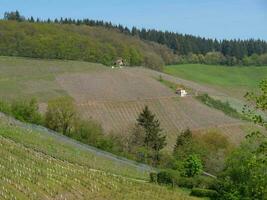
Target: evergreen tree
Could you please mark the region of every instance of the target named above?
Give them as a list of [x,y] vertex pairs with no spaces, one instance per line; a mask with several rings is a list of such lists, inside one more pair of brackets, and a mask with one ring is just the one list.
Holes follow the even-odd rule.
[[140,114],[137,120],[137,124],[145,129],[145,136],[144,140],[145,146],[153,151],[153,160],[155,165],[158,163],[159,159],[159,154],[160,150],[164,148],[166,145],[166,136],[161,134],[162,130],[160,127],[160,122],[156,119],[154,114],[149,110],[147,106],[145,106],[144,110]]

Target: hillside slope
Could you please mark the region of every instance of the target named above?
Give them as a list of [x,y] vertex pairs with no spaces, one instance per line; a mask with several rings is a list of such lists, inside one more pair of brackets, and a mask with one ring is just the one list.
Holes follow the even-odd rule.
[[104,129],[107,133],[112,132],[116,134],[127,134],[129,128],[134,126],[138,115],[146,104],[155,113],[167,135],[169,147],[173,144],[178,133],[182,130],[188,128],[201,132],[210,129],[217,129],[228,135],[236,143],[251,129],[245,130],[249,125],[243,122],[229,117],[219,111],[210,108],[202,104],[193,97],[181,98],[177,97],[172,90],[161,83],[157,80],[160,74],[165,79],[178,84],[183,84],[191,88],[207,92],[213,95],[217,91],[209,87],[171,76],[158,72],[139,67],[118,69],[112,69],[99,64],[85,62],[52,60],[43,60],[8,57],[0,57],[0,98],[10,100],[20,98],[36,97],[40,103],[41,109],[45,110],[46,104],[48,100],[62,96],[68,96],[73,98],[76,102],[81,114],[85,119],[92,118],[101,123]]
[[177,200],[196,199],[188,196],[185,192],[178,189],[172,190],[152,184],[146,183],[143,179],[147,180],[150,169],[144,165],[139,166],[130,161],[122,160],[115,156],[110,155],[87,146],[82,146],[75,142],[64,137],[60,136],[39,127],[36,127],[18,122],[1,114],[0,119],[0,182],[1,186],[0,191],[0,199],[18,199],[22,200],[35,199],[100,199],[115,199],[113,200],[124,199],[136,200],[143,199],[170,199]]
[[171,50],[164,46],[156,43],[141,40],[138,38],[123,34],[113,29],[108,29],[101,27],[87,26],[83,25],[79,26],[76,25],[35,23],[0,20],[0,55],[9,56],[18,56],[36,58],[75,60],[81,60],[100,63],[107,65],[113,65],[116,59],[120,57],[124,59],[131,66],[143,65],[151,68],[158,69],[167,63],[171,63],[175,57]]

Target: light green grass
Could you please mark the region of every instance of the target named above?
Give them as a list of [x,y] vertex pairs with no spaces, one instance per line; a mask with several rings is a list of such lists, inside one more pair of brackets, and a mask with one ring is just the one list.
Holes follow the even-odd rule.
[[105,68],[103,65],[99,64],[84,62],[74,61],[52,60],[43,60],[26,58],[10,57],[6,57],[0,56],[0,98],[14,99],[19,97],[20,98],[36,97],[39,101],[46,102],[47,100],[61,96],[66,96],[68,95],[66,91],[64,91],[56,80],[56,76],[67,73],[83,72],[87,72],[104,69]]
[[178,65],[166,66],[163,71],[168,74],[172,75],[199,83],[208,85],[216,88],[231,95],[238,97],[242,97],[246,91],[252,90],[256,88],[261,80],[267,77],[267,67],[240,67],[218,66],[212,65],[190,64],[186,64],[182,65]]
[[0,199],[17,199],[21,200],[50,199],[67,199],[71,200],[88,199],[100,200],[103,199],[118,200],[122,199],[137,200],[142,199],[147,200],[156,199],[170,199],[177,200],[198,199],[189,196],[188,193],[181,189],[169,189],[166,187],[148,183],[141,180],[148,179],[148,174],[141,171],[136,167],[118,162],[84,150],[56,137],[50,136],[42,132],[37,131],[30,128],[26,128],[1,116],[0,123]]

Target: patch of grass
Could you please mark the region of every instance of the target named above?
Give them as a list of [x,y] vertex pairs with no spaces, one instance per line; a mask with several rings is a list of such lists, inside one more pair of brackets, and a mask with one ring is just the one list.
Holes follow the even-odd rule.
[[197,99],[201,102],[208,106],[212,108],[214,108],[221,111],[227,115],[237,119],[241,119],[245,120],[246,119],[242,114],[238,113],[238,111],[231,107],[231,105],[227,102],[223,102],[219,100],[214,99],[207,94],[201,94],[203,95],[199,95],[195,98]]
[[231,66],[233,67],[225,66],[214,65],[192,64],[183,64],[181,65],[171,65],[164,68],[165,73],[202,84],[208,85],[215,88],[220,90],[232,96],[239,97],[243,97],[246,92],[250,90],[256,89],[260,81],[267,77],[267,66],[257,67],[252,66],[250,67],[245,67]]
[[92,63],[77,61],[51,60],[45,60],[26,58],[14,57],[10,57],[0,56],[0,98],[4,98],[9,100],[13,100],[18,98],[22,98],[22,99],[35,97],[38,101],[45,102],[52,98],[55,98],[64,96],[68,96],[68,94],[61,86],[56,79],[58,75],[69,73],[73,73],[88,72],[100,70],[105,69],[104,65]]
[[181,88],[187,90],[187,92],[190,91],[188,92],[192,92],[192,89],[188,88],[181,84],[177,84],[167,80],[163,79],[161,75],[157,78],[157,80],[167,87],[174,91],[175,93],[177,88]]

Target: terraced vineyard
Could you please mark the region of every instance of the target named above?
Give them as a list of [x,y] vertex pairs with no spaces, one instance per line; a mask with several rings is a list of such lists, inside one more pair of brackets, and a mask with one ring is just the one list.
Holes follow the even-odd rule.
[[229,137],[241,137],[243,132],[239,125],[244,123],[226,116],[220,112],[207,107],[194,99],[195,98],[190,97],[183,99],[175,97],[169,98],[152,99],[133,101],[122,101],[118,102],[110,101],[92,101],[83,104],[79,104],[80,111],[85,118],[93,118],[101,123],[104,129],[108,132],[112,131],[120,133],[123,132],[127,132],[136,122],[138,115],[147,104],[152,111],[159,119],[164,130],[168,134],[168,138],[170,145],[174,142],[178,132],[189,127],[194,130],[201,130],[207,128],[213,128],[217,127],[221,130],[223,130],[225,126],[230,125],[239,130],[233,135],[229,134]]
[[0,195],[0,199],[12,200],[16,200],[56,199],[60,200],[83,199],[131,199],[178,199],[176,200],[196,199],[190,197],[184,192],[178,189],[172,190],[145,182],[148,178],[148,167],[135,165],[130,161],[123,160],[108,154],[104,157],[103,152],[92,151],[91,147],[81,147],[73,141],[44,131],[38,131],[40,128],[22,124],[1,115],[0,120]]

